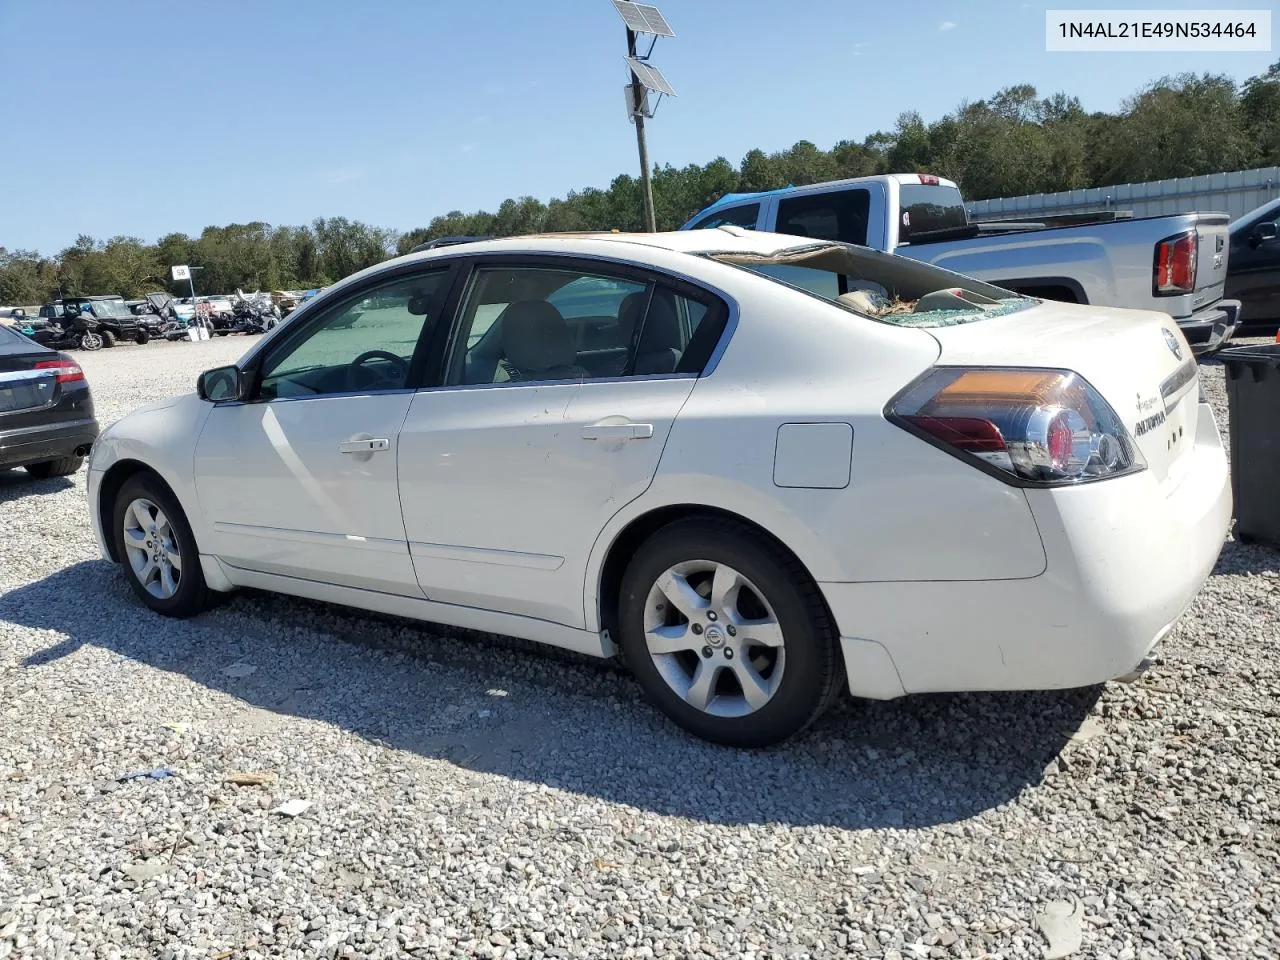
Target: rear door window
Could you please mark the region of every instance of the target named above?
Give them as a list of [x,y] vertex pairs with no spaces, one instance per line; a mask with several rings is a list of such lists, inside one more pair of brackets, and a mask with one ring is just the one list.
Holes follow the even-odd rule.
[[759,216],[760,206],[757,202],[717,210],[695,223],[690,229],[707,229],[725,225],[738,226],[747,229],[755,229]]
[[786,234],[855,244],[865,246],[867,238],[867,227],[870,205],[870,192],[865,189],[849,189],[823,193],[799,195],[783,199],[779,204],[776,232]]

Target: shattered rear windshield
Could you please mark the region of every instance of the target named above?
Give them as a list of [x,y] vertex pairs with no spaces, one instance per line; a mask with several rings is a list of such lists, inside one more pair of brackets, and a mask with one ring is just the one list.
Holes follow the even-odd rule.
[[849,244],[827,243],[793,248],[771,255],[731,252],[708,254],[711,259],[746,269],[870,319],[901,326],[934,327],[961,324],[1017,312],[1033,306],[1036,300],[917,261]]

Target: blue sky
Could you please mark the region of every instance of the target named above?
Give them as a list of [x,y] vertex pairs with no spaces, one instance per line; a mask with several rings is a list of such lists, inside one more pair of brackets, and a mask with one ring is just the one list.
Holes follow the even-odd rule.
[[[0,246],[56,252],[82,232],[102,238],[124,233],[152,241],[170,230],[196,234],[206,225],[258,219],[281,225],[340,215],[403,230],[453,209],[494,208],[504,197],[529,194],[545,199],[637,171],[634,135],[623,114],[624,28],[609,0],[364,0],[0,0],[3,93],[0,103]],[[834,0],[660,0],[679,37],[660,41],[654,57],[680,95],[663,102],[649,130],[652,161],[680,165],[724,156],[736,164],[750,147],[778,150],[806,138],[823,147],[891,127],[900,112],[915,108],[928,120],[1015,82],[1077,94],[1089,110],[1108,109],[1161,73],[1212,70],[1242,78],[1264,71],[1278,54],[1045,53],[1044,9],[1066,5],[1003,0],[900,0],[885,4]]]

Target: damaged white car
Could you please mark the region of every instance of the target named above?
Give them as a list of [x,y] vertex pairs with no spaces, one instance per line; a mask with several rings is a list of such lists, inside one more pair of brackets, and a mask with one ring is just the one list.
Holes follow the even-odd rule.
[[239,364],[205,372],[195,394],[149,405],[107,429],[89,461],[89,504],[104,556],[119,563],[140,599],[159,614],[192,616],[216,593],[250,587],[531,639],[604,657],[620,651],[654,704],[695,735],[743,747],[777,743],[805,727],[842,691],[879,699],[920,692],[1059,688],[1095,684],[1133,671],[1182,614],[1214,566],[1232,513],[1227,465],[1214,417],[1199,396],[1197,363],[1168,315],[1038,301],[909,260],[843,244],[725,228],[674,233],[533,236],[444,247],[377,265],[328,289],[255,344]]

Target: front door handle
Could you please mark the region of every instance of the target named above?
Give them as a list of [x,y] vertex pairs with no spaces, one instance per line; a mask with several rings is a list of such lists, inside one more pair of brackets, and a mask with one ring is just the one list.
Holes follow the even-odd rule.
[[385,438],[368,438],[343,441],[339,443],[338,448],[339,452],[345,454],[354,454],[369,453],[388,450],[390,445],[389,440]]
[[653,423],[598,423],[583,427],[581,432],[582,438],[590,440],[620,440],[649,439],[653,437],[654,431]]

